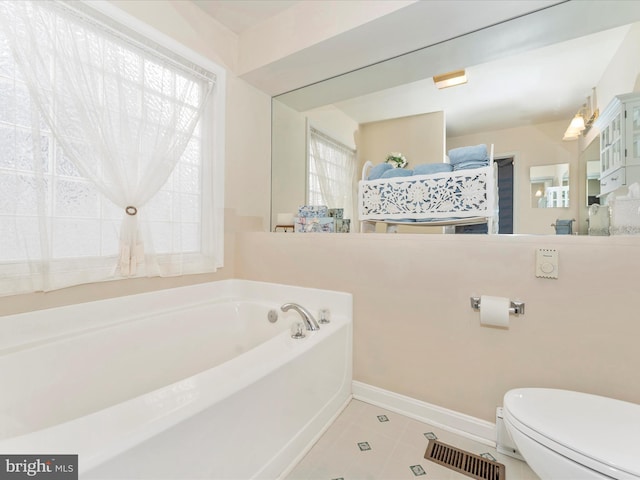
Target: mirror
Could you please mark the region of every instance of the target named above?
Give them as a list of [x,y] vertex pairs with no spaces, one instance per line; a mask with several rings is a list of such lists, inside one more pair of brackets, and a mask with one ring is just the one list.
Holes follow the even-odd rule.
[[[555,234],[552,225],[558,213],[554,208],[539,208],[531,192],[531,168],[548,164],[567,165],[567,178],[562,180],[569,195],[563,216],[576,219],[582,234],[585,230],[587,211],[582,200],[586,197],[587,170],[581,150],[586,141],[562,142],[562,136],[571,119],[597,86],[597,104],[601,111],[613,96],[635,89],[640,63],[636,45],[640,43],[640,25],[628,22],[640,20],[640,2],[620,2],[621,8],[606,7],[609,2],[568,2],[364,68],[273,98],[272,179],[272,230],[279,213],[296,211],[306,201],[307,179],[307,134],[310,125],[324,132],[345,146],[358,150],[357,139],[360,126],[384,120],[427,114],[440,114],[445,118],[444,153],[453,148],[482,143],[495,145],[495,157],[514,156],[513,214],[514,234]],[[433,84],[432,75],[458,69],[462,65],[468,70],[468,84],[437,91]],[[581,8],[585,5],[603,4],[602,13],[590,16],[601,22],[575,22],[580,15],[567,15],[563,8]],[[384,162],[384,158],[363,158],[358,151],[357,180],[365,160],[375,164]],[[443,162],[443,156],[434,155],[417,162],[409,157],[410,163]],[[356,232],[358,222],[355,218],[350,224]],[[597,132],[584,132],[593,138]],[[394,151],[404,151],[399,145]]]
[[599,198],[600,190],[600,163],[598,160],[586,161],[586,189],[587,195],[586,202],[586,206],[589,206],[593,204],[600,204]]
[[532,208],[569,208],[569,163],[530,167],[530,180],[531,202]]

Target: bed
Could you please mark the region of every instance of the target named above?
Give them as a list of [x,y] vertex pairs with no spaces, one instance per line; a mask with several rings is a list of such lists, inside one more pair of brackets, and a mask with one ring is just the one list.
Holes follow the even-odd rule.
[[[444,232],[454,232],[456,226],[487,224],[487,232],[491,234],[498,233],[497,177],[496,166],[493,161],[493,145],[488,150],[485,144],[471,147],[464,147],[448,151],[450,163],[417,165],[413,170],[395,169],[387,168],[379,179],[375,170],[382,170],[381,165],[375,166],[370,162],[365,163],[358,186],[358,211],[362,232],[374,232],[376,223],[386,224],[386,232],[397,232],[398,225],[433,226],[449,227]],[[442,170],[431,173],[421,173]]]

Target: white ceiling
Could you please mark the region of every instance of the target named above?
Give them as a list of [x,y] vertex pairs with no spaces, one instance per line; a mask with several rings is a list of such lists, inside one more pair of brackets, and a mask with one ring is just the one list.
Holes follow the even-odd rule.
[[192,0],[195,4],[235,33],[240,34],[245,30],[252,27],[270,17],[278,14],[299,1],[297,0]]

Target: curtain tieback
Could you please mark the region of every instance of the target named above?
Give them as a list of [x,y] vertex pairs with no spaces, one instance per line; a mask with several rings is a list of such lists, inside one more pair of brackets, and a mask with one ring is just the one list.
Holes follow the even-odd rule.
[[125,209],[126,214],[132,216],[136,215],[137,213],[137,208],[133,206],[127,206]]

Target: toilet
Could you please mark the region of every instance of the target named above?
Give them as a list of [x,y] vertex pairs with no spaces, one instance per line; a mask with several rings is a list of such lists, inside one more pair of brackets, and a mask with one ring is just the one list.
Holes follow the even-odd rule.
[[520,453],[535,473],[543,480],[558,480],[565,479],[578,480],[601,479],[640,479],[640,405],[589,394],[557,389],[533,388],[522,388],[508,391],[504,396],[503,411],[505,426]]

